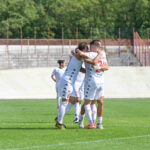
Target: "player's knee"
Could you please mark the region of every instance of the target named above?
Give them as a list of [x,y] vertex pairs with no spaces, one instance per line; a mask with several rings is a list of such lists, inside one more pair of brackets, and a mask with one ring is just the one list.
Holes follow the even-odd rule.
[[71,96],[69,99],[69,102],[73,104],[75,104],[75,98]]
[[69,99],[69,102],[73,104],[74,101]]
[[95,104],[96,104],[96,100],[93,100],[91,103],[92,105]]
[[97,101],[98,105],[103,105],[103,100],[99,100]]
[[89,100],[85,100],[84,102],[84,106],[85,105],[91,104],[91,101]]
[[68,100],[63,98],[62,97],[62,102],[68,102]]

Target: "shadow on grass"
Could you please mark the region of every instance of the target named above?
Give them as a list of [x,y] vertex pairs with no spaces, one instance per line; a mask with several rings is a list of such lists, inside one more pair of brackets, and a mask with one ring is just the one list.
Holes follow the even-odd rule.
[[[54,122],[0,122],[0,130],[61,130],[57,128],[55,126],[56,123]],[[67,126],[66,130],[75,130],[80,129],[77,124],[77,126],[72,125],[68,125],[70,126]]]
[[[37,128],[35,127],[35,128],[33,127],[33,128],[22,128],[22,127],[17,127],[17,128],[16,127],[13,128],[13,127],[10,127],[10,128],[2,128],[0,127],[0,130],[58,130],[58,131],[62,129],[59,129],[54,127],[53,129],[51,126],[50,128]],[[76,130],[81,128],[71,128],[70,127],[65,129],[64,132],[65,130]],[[62,131],[63,131],[63,130]]]
[[0,130],[57,130],[57,128],[53,127],[46,128],[34,127],[36,128],[32,127],[28,127],[30,128],[24,127],[26,128],[20,127],[10,127],[4,128],[6,127],[0,127]]
[[[0,130],[61,130],[55,127],[55,123],[54,125],[43,127],[41,126],[40,128],[40,124],[37,128],[36,126],[34,127],[35,126],[30,127],[29,125],[29,127],[21,125],[17,125],[15,126],[13,125],[8,127],[2,126],[0,126]],[[74,130],[81,129],[77,126],[75,127],[69,126],[64,130]]]

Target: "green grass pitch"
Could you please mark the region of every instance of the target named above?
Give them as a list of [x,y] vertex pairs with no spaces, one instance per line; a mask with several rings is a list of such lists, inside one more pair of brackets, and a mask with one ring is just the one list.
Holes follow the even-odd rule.
[[[54,119],[57,115],[56,104],[56,100],[14,100],[0,101],[0,150],[85,150],[146,150],[150,150],[150,100],[146,99],[136,99],[132,100],[128,99],[120,99],[116,100],[104,100],[104,116],[103,120],[104,130],[94,129],[89,130],[83,129],[79,129],[77,124],[73,123],[74,116],[74,112],[73,108],[69,114],[65,116],[64,121],[65,125],[67,126],[67,130],[60,130],[55,128],[55,124]],[[87,125],[87,118],[85,121],[85,125]]]

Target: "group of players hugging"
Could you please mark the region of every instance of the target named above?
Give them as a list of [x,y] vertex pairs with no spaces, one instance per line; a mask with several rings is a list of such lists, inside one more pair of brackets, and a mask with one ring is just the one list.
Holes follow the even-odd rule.
[[[108,65],[105,52],[103,48],[102,43],[98,40],[92,40],[90,43],[90,48],[88,47],[88,43],[84,42],[79,43],[78,47],[74,50],[71,51],[71,58],[65,70],[65,60],[58,60],[59,67],[54,69],[52,73],[51,78],[56,82],[57,100],[58,117],[55,118],[56,124],[55,126],[59,129],[64,129],[67,127],[63,123],[63,118],[71,109],[73,105],[75,109],[75,116],[74,123],[78,123],[80,128],[91,129],[97,128],[100,129],[104,129],[102,124],[103,114],[103,110],[104,88],[104,71],[108,70]],[[86,126],[84,126],[84,122],[85,114],[86,114],[89,124]],[[84,103],[81,107],[81,102],[84,98]],[[97,125],[96,122],[96,117],[97,119]],[[61,99],[61,104],[60,102]],[[97,107],[96,105],[97,102]]]

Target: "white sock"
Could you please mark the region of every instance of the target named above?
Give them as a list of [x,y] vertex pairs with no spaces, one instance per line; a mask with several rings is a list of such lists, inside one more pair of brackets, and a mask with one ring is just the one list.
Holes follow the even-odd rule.
[[75,113],[75,117],[79,118],[80,110],[80,104],[78,102],[74,104]]
[[92,104],[91,107],[92,113],[92,117],[93,123],[96,123],[97,111],[96,104]]
[[102,124],[102,121],[103,117],[98,117],[98,124]]
[[81,113],[81,104],[79,104],[79,109]]
[[61,97],[57,97],[57,106],[60,106],[60,101]]
[[60,107],[58,113],[58,121],[61,125],[63,123],[63,119],[65,114],[66,108],[68,102],[61,102]]
[[86,114],[82,115],[80,113],[80,119],[78,120],[84,121],[85,115]]
[[66,110],[65,114],[67,114],[71,109],[73,105],[72,103],[68,102],[67,107],[66,105]]
[[91,109],[90,104],[87,104],[84,106],[86,114],[89,124],[92,124],[93,123],[92,118],[92,113]]

